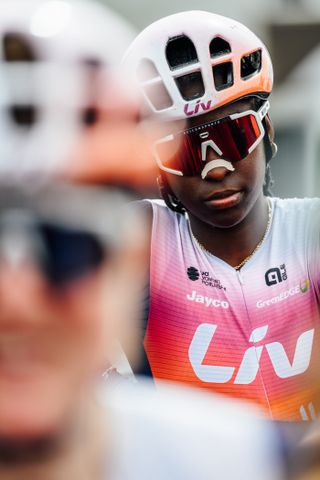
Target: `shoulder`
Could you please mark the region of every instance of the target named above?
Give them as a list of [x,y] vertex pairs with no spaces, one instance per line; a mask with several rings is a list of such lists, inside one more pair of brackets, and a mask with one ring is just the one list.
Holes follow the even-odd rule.
[[144,199],[129,203],[129,209],[133,211],[138,211],[143,220],[144,234],[148,251],[146,253],[149,259],[151,254],[152,234],[154,223],[158,223],[160,218],[160,223],[164,221],[164,222],[173,215],[175,215],[166,205],[164,201],[159,199]]
[[[180,387],[164,384],[156,389],[144,382],[131,386],[125,385],[110,396],[108,401],[114,418],[121,419],[119,423],[126,432],[121,433],[126,439],[130,438],[136,449],[142,452],[146,462],[161,467],[163,475],[155,478],[170,478],[185,480],[196,478],[211,479],[213,474],[216,478],[234,479],[259,478],[265,480],[278,477],[269,475],[271,466],[272,446],[275,439],[272,427],[266,422],[261,421],[253,407],[236,403],[227,399],[194,391],[186,387]],[[174,467],[176,475],[170,475],[170,469]],[[232,452],[233,462],[230,462],[230,452]],[[164,469],[168,469],[166,476]]]
[[288,199],[272,198],[270,199],[274,207],[274,212],[277,217],[286,224],[291,223],[291,224],[308,225],[320,226],[320,198],[292,198]]
[[315,211],[320,210],[320,198],[290,198],[284,199],[275,197],[270,199],[273,204],[277,209],[286,213],[295,212],[299,212],[306,213],[310,211]]
[[137,208],[145,214],[146,224],[149,231],[151,231],[154,222],[168,222],[173,224],[180,221],[185,218],[182,214],[175,212],[168,208],[164,201],[160,199],[144,199],[136,202],[132,202],[132,208]]
[[170,210],[166,205],[164,201],[160,199],[142,199],[144,200],[140,200],[132,202],[131,201],[130,207],[134,209],[137,209],[145,214],[147,218],[149,223],[152,223],[153,215],[154,217],[154,212],[158,210],[164,211],[169,213],[171,211]]

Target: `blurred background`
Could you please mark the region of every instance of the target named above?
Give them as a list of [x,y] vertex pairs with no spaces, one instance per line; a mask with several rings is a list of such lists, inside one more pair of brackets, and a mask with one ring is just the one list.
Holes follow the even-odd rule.
[[275,73],[275,87],[271,99],[271,114],[276,130],[276,142],[279,148],[277,157],[273,160],[272,167],[273,176],[275,181],[273,189],[274,195],[290,197],[319,196],[320,192],[320,66],[320,0],[314,0],[163,0],[159,1],[141,0],[99,0],[124,16],[139,31],[158,18],[184,10],[198,9],[206,10],[231,17],[244,23],[264,41],[269,49],[273,60]]

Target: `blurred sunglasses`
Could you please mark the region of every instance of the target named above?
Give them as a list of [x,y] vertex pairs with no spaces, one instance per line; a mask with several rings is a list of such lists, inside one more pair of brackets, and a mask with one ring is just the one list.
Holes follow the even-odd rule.
[[270,108],[270,104],[266,100],[258,111],[250,110],[239,113],[232,114],[220,119],[201,125],[189,128],[176,134],[169,135],[155,142],[154,147],[154,154],[157,162],[160,169],[173,174],[181,176],[195,176],[200,174],[204,166],[206,159],[208,147],[212,148],[218,156],[233,163],[235,163],[243,159],[253,151],[261,141],[265,133],[262,121]]
[[128,225],[130,221],[130,212],[123,207],[129,199],[118,192],[98,192],[97,189],[78,187],[72,188],[68,187],[53,188],[37,194],[22,194],[22,192],[3,189],[0,195],[0,259],[6,259],[19,265],[23,259],[31,260],[35,263],[47,280],[55,287],[62,287],[93,271],[97,270],[110,256],[117,247],[123,238],[123,221]]

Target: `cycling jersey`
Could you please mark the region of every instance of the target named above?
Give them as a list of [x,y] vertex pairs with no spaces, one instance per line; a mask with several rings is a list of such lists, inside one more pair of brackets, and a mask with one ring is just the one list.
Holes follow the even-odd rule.
[[206,389],[252,400],[260,405],[272,418],[282,420],[306,420],[315,418],[319,403],[318,386],[319,343],[320,235],[320,199],[270,199],[272,207],[272,219],[270,228],[260,248],[239,271],[202,249],[192,236],[187,215],[178,214],[167,208],[162,201],[151,201],[153,208],[150,277],[150,305],[144,345],[154,379],[166,379],[182,382]]

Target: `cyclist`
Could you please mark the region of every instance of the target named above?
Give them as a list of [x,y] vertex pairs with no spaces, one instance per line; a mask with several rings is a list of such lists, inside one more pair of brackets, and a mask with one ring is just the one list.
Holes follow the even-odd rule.
[[277,199],[270,196],[270,161],[277,151],[269,110],[269,98],[273,82],[272,63],[266,47],[255,34],[237,21],[208,12],[190,11],[171,15],[152,24],[139,34],[128,49],[124,62],[137,80],[144,102],[144,114],[150,119],[159,119],[167,133],[154,143],[154,153],[159,169],[158,181],[163,201],[148,201],[146,207],[150,213],[151,237],[149,303],[144,341],[146,360],[143,370],[157,379],[175,380],[212,391],[252,400],[260,405],[272,418],[282,420],[306,420],[315,418],[318,406],[316,372],[319,355],[319,228],[320,201],[316,199]]

